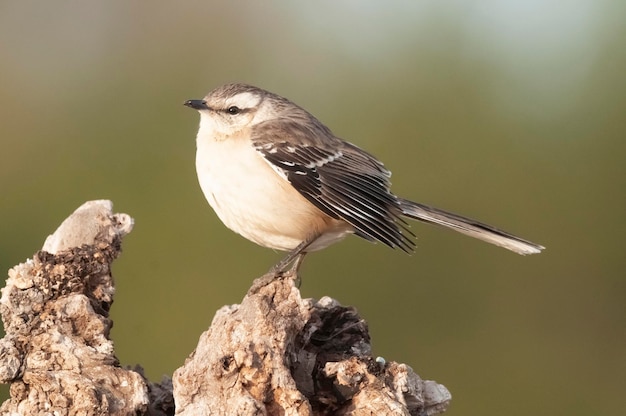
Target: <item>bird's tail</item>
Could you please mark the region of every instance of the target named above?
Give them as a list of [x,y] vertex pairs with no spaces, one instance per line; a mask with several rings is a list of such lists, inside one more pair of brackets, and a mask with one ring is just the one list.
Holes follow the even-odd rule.
[[510,250],[522,255],[540,253],[545,247],[531,242],[472,219],[404,199],[399,198],[398,201],[404,215],[410,218],[429,223],[440,225],[470,236]]

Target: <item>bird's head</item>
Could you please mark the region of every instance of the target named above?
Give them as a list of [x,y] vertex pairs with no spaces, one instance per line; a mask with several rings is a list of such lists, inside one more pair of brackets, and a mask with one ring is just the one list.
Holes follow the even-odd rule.
[[205,132],[214,135],[222,135],[226,137],[233,135],[247,128],[251,128],[261,123],[280,118],[288,107],[299,109],[296,105],[281,97],[259,88],[244,84],[226,84],[211,91],[203,99],[189,100],[183,104],[189,107],[198,110],[201,116],[200,129]]

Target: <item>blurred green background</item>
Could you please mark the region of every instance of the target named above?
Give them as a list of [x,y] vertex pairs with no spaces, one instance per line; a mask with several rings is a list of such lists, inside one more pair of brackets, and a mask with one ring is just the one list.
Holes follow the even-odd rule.
[[357,308],[370,325],[374,354],[411,365],[422,377],[444,383],[454,395],[449,415],[626,415],[626,264],[623,243],[626,232],[626,3],[618,1],[465,1],[345,2],[45,1],[0,1],[0,191],[0,269],[5,270],[31,256],[67,215],[87,199],[113,199],[116,211],[131,214],[137,222],[114,269],[118,289],[113,309],[115,349],[123,365],[140,363],[155,382],[181,365],[220,306],[239,302],[252,281],[281,257],[226,230],[209,208],[196,182],[194,159],[198,114],[181,105],[228,81],[245,81],[284,95],[311,111],[338,135],[378,155],[394,173],[393,188],[399,195],[487,221],[548,247],[542,255],[525,257],[431,226],[414,224],[419,246],[413,257],[353,238],[309,257],[303,268],[303,297],[330,296]]

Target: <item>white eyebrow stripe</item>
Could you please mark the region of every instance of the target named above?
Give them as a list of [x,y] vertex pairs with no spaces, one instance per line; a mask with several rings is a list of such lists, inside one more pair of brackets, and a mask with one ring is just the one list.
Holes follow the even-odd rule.
[[242,92],[232,97],[226,101],[227,107],[232,106],[236,106],[242,109],[254,108],[261,102],[261,98],[258,94],[254,94],[249,92]]

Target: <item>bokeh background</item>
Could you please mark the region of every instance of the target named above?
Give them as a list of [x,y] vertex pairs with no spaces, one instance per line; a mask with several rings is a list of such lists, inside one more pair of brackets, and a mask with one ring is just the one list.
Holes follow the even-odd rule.
[[304,266],[302,291],[305,298],[328,295],[357,308],[369,323],[375,355],[410,364],[421,376],[446,384],[454,396],[448,415],[626,415],[626,281],[624,243],[626,232],[626,2],[605,0],[538,1],[489,0],[259,2],[185,1],[20,1],[0,1],[0,269],[7,269],[31,256],[64,218],[87,199],[112,199],[118,212],[130,213],[137,222],[114,269],[117,285],[112,335],[122,364],[143,364],[150,379],[158,380],[181,365],[220,306],[239,302],[252,281],[281,257],[226,230],[204,201],[194,173],[195,137],[199,116],[181,104],[227,81],[245,81],[284,95],[308,109],[342,137],[378,155],[394,173],[393,188],[400,195],[490,222],[548,247],[542,255],[525,257],[428,225],[414,224],[419,246],[413,257],[353,238],[309,258]]

